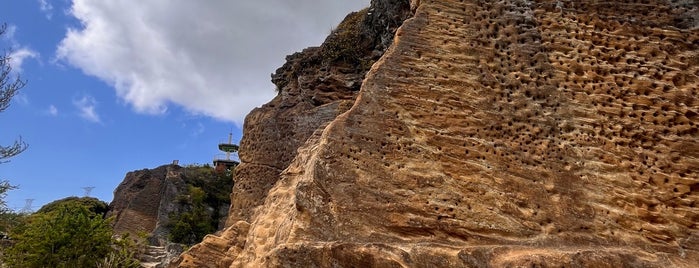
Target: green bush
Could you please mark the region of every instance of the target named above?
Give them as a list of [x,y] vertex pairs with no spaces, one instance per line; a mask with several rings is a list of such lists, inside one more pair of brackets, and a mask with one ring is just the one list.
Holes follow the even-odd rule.
[[212,219],[212,215],[207,212],[207,205],[204,201],[207,195],[201,188],[189,185],[187,195],[181,195],[186,197],[187,205],[187,210],[178,214],[171,215],[171,221],[170,240],[174,242],[190,245],[197,243],[206,235],[215,232],[217,228],[217,219]]
[[[4,252],[3,261],[9,267],[104,267],[101,263],[110,256],[118,256],[122,263],[121,267],[138,267],[138,262],[133,259],[133,252],[126,241],[113,238],[114,234],[109,219],[104,219],[104,215],[96,212],[102,204],[90,199],[71,198],[66,201],[60,200],[49,204],[27,218],[25,223],[13,229],[10,235],[14,243]],[[83,204],[92,204],[98,207],[94,207]]]
[[183,181],[187,184],[187,188],[186,192],[182,193],[175,198],[176,202],[181,206],[181,210],[173,212],[169,216],[170,220],[168,226],[170,230],[169,237],[170,241],[188,245],[192,245],[201,241],[205,235],[213,233],[218,229],[219,222],[224,215],[220,214],[219,208],[227,205],[230,201],[230,194],[233,186],[232,171],[218,173],[211,166],[189,165],[185,167],[185,169]]
[[[189,185],[200,188],[205,192],[204,203],[210,207],[215,208],[230,202],[230,195],[233,185],[233,171],[228,171],[221,173],[215,172],[215,170],[209,166],[200,166],[202,167],[188,168],[184,180]],[[217,214],[215,217],[221,216]]]
[[336,29],[332,31],[330,35],[323,44],[321,48],[321,53],[323,60],[327,63],[342,61],[343,62],[355,64],[360,63],[361,58],[363,53],[361,44],[362,36],[361,32],[365,17],[367,16],[368,8],[360,11],[351,13],[340,23]]
[[96,198],[90,197],[77,197],[73,196],[54,201],[47,204],[41,207],[36,213],[47,213],[61,208],[65,206],[72,207],[77,206],[81,206],[86,208],[96,215],[100,215],[104,216],[108,210],[108,205],[107,203]]

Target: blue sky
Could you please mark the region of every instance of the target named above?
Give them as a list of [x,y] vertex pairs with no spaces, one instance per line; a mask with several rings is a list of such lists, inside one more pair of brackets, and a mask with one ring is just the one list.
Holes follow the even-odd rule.
[[159,166],[177,160],[182,164],[209,163],[217,151],[216,145],[232,131],[235,142],[240,139],[243,118],[250,110],[274,97],[274,87],[269,81],[269,74],[283,64],[285,55],[322,42],[329,32],[347,13],[368,6],[368,0],[326,0],[208,1],[202,6],[200,1],[175,0],[171,1],[33,0],[8,0],[0,11],[0,22],[8,24],[8,30],[0,39],[0,48],[11,49],[14,70],[29,82],[6,111],[0,114],[0,144],[9,145],[20,135],[29,145],[29,150],[0,165],[0,177],[20,187],[5,198],[10,208],[21,209],[27,199],[33,199],[33,210],[50,201],[69,196],[82,196],[86,186],[95,186],[90,195],[109,202],[116,187],[128,171]]

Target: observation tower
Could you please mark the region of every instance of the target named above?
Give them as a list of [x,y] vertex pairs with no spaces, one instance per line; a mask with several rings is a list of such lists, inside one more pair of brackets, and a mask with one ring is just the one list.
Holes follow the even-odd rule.
[[239,146],[232,143],[232,133],[229,133],[228,142],[223,141],[217,145],[220,151],[225,152],[225,154],[220,154],[215,156],[213,162],[216,172],[222,172],[232,168],[236,166],[239,162],[231,159],[231,153],[238,153]]

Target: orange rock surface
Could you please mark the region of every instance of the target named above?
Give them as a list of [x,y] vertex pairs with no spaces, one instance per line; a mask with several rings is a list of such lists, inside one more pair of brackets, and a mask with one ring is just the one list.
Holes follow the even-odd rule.
[[[288,128],[303,129],[302,139],[289,136],[263,140],[264,147],[284,148],[289,164],[247,170],[235,187],[229,228],[218,236],[211,236],[181,258],[180,267],[501,267],[508,266],[621,267],[696,267],[699,257],[699,7],[694,1],[536,1],[410,0],[411,17],[401,24],[388,51],[373,65],[348,111],[332,105],[319,124],[290,123]],[[272,150],[250,145],[273,126],[258,110],[247,118],[241,149],[241,168]],[[408,1],[373,1],[369,13],[381,8]],[[226,260],[215,263],[206,257],[217,254]],[[303,123],[305,113],[287,115]],[[253,186],[255,175],[265,179]]]
[[154,240],[167,240],[167,234],[163,235],[168,214],[174,210],[176,197],[185,185],[182,179],[182,168],[174,165],[164,165],[153,169],[145,169],[128,172],[123,180],[114,192],[114,200],[110,203],[108,217],[114,217],[113,227],[115,232],[119,234],[128,234],[132,237],[137,237],[143,233],[152,235]]

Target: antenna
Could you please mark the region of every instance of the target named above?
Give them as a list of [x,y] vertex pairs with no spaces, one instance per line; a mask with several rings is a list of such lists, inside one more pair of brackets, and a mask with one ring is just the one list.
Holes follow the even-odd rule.
[[83,190],[84,188],[84,195],[85,197],[89,197],[89,196],[91,192],[95,187],[93,186],[89,186],[87,187],[82,187]]
[[25,199],[25,205],[20,211],[20,213],[31,213],[32,211],[32,204],[35,199]]
[[[232,144],[232,132],[230,132],[229,135],[228,140],[228,144]],[[227,151],[226,154],[226,160],[230,161],[230,151]]]

